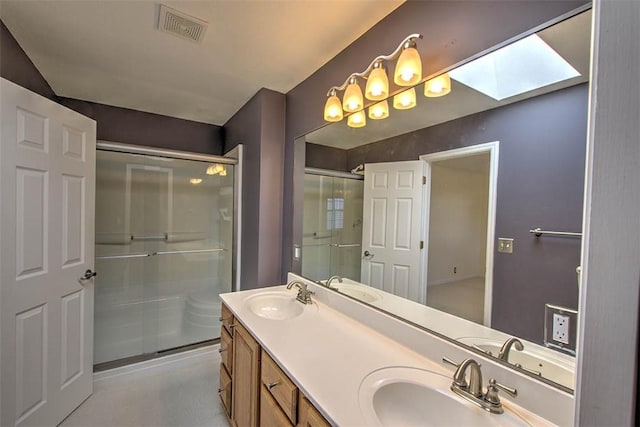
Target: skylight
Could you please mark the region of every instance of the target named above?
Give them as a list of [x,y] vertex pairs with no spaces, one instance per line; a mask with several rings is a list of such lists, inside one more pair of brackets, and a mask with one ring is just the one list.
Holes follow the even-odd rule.
[[450,71],[450,77],[498,101],[581,75],[581,74],[538,36],[534,34],[529,36]]

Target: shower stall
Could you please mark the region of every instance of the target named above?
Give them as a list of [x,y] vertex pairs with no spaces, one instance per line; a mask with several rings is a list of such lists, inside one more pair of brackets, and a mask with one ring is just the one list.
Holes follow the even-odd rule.
[[363,176],[354,174],[311,168],[306,168],[304,182],[303,226],[302,253],[302,275],[313,280],[324,280],[333,275],[337,275],[359,281],[361,264],[362,218],[364,184]]
[[220,338],[220,307],[219,294],[233,290],[234,237],[235,217],[234,194],[235,159],[142,148],[106,143],[99,143],[96,162],[96,269],[98,273],[95,284],[94,363],[97,367],[129,363],[154,357],[166,351]]

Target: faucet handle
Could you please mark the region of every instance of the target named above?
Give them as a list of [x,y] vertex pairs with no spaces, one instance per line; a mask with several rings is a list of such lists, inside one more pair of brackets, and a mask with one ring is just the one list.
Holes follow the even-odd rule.
[[457,363],[445,356],[445,357],[442,358],[442,361],[455,367],[459,367],[460,363]]
[[485,400],[490,403],[495,404],[499,404],[500,400],[498,396],[498,390],[503,391],[512,397],[517,397],[517,389],[513,388],[498,383],[495,379],[491,378],[487,387],[487,391],[485,396]]

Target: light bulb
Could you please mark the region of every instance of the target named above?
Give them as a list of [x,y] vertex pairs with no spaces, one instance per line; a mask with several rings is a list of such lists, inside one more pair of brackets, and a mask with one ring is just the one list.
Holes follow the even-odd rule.
[[347,122],[348,126],[355,128],[365,127],[366,123],[366,117],[364,113],[364,111],[359,111],[357,112],[352,114],[348,116]]
[[394,82],[400,86],[411,86],[417,84],[422,78],[422,62],[414,42],[409,43],[409,47],[405,47],[397,61],[394,77]]
[[429,80],[425,84],[424,91],[424,95],[428,97],[438,97],[446,95],[451,92],[451,81],[448,73],[446,73]]
[[412,108],[416,106],[416,96],[414,88],[410,88],[394,96],[393,103],[394,108],[400,110],[404,110]]
[[335,90],[332,90],[331,93],[326,102],[324,112],[324,121],[335,122],[341,121],[343,117],[343,113],[342,106],[340,100],[336,94],[335,95]]
[[349,82],[345,91],[343,99],[343,110],[346,112],[354,112],[362,109],[364,101],[362,91],[355,78],[352,77]]
[[369,107],[369,118],[371,119],[378,120],[383,119],[389,117],[389,111],[388,104],[387,100],[384,100]]
[[202,181],[202,179],[200,178],[191,178],[190,181],[190,183],[196,185],[201,183]]
[[369,76],[365,90],[365,94],[366,98],[375,101],[384,99],[388,97],[389,85],[387,74],[380,62],[376,62],[374,68]]

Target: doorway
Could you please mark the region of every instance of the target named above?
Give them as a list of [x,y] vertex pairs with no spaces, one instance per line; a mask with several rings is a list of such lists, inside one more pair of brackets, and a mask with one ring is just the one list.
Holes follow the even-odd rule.
[[497,176],[498,141],[471,147],[452,150],[421,156],[427,165],[427,184],[425,249],[424,260],[426,267],[426,300],[428,306],[489,327],[491,320],[493,250],[495,215],[495,200]]

